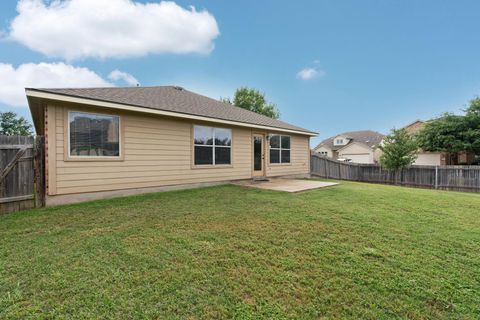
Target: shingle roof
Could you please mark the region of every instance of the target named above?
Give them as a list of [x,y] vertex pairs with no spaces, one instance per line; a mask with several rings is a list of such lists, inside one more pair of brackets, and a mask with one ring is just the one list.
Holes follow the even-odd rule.
[[76,97],[122,104],[140,107],[186,114],[245,123],[303,132],[310,134],[316,134],[316,133],[297,126],[237,107],[219,101],[175,86],[157,86],[153,87],[120,87],[98,88],[88,88],[28,89],[26,90],[31,90]]
[[319,143],[315,148],[316,149],[321,146],[327,147],[335,151],[345,147],[345,145],[338,146],[334,146],[333,142],[335,137],[340,136],[345,136],[353,140],[348,143],[350,144],[354,142],[359,142],[364,144],[372,148],[380,143],[384,137],[384,135],[378,132],[369,130],[364,130],[360,131],[355,131],[342,133],[328,138]]

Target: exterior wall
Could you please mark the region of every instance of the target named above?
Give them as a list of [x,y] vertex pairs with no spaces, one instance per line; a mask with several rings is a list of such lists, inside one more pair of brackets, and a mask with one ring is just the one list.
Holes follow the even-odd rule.
[[[413,165],[449,165],[448,160],[448,154],[443,152],[427,152],[420,150],[417,158]],[[377,148],[374,152],[374,159],[378,164],[380,156],[384,153],[379,149]]]
[[327,155],[326,156],[330,158],[333,158],[333,153],[331,149],[323,146],[320,146],[320,147],[314,150],[314,151],[318,153],[327,152]]
[[379,148],[377,147],[373,152],[373,157],[374,163],[378,163],[380,162],[380,158],[383,153],[383,151]]
[[[48,144],[47,166],[48,196],[92,192],[155,187],[161,186],[247,179],[252,178],[252,130],[244,127],[232,127],[232,165],[220,167],[209,166],[201,167],[193,166],[193,147],[192,128],[193,124],[200,124],[221,127],[225,126],[213,123],[195,122],[153,115],[68,104],[49,104],[47,108],[48,122],[47,144]],[[79,160],[68,159],[67,136],[67,114],[69,110],[119,115],[121,119],[121,149],[123,160],[101,160],[97,159]],[[268,153],[266,149],[266,175],[272,176],[309,173],[309,138],[304,136],[290,135],[292,148],[291,153],[291,165],[268,165]]]
[[414,165],[442,165],[442,153],[428,152],[419,152],[417,158],[413,164]]
[[290,135],[291,139],[291,145],[290,164],[269,164],[269,152],[266,152],[266,176],[270,177],[286,175],[304,175],[310,173],[310,146],[309,138],[304,136],[296,135]]
[[338,158],[348,158],[352,159],[352,162],[361,163],[374,163],[374,159],[373,150],[361,144],[353,143],[338,151]]

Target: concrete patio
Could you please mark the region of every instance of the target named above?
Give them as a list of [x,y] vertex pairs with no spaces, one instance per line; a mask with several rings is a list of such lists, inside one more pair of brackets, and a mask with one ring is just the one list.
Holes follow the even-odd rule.
[[235,182],[233,183],[240,186],[257,188],[271,190],[289,192],[293,193],[298,192],[315,189],[327,187],[336,185],[339,183],[326,182],[310,180],[298,179],[274,178],[267,180],[246,180]]

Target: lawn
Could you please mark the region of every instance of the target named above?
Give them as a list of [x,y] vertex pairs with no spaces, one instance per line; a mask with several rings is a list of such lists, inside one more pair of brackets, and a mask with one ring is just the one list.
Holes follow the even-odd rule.
[[339,318],[387,319],[394,318],[429,319],[480,319],[480,195],[345,182],[338,186],[295,194],[226,186],[153,194],[50,208],[0,216],[0,318],[128,318],[195,319],[206,318],[269,319],[300,318],[304,319]]

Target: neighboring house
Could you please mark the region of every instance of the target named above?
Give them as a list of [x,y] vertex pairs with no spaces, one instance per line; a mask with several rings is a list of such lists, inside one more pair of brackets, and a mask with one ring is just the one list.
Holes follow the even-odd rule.
[[310,169],[309,139],[317,133],[206,97],[178,87],[154,87],[61,89],[25,89],[37,134],[45,136],[45,151],[47,204],[52,204],[158,190],[165,186],[206,183],[265,177],[296,175],[307,176]]
[[[431,152],[419,150],[417,158],[413,165],[448,165],[467,164],[471,164],[475,159],[474,153],[462,152],[457,153],[439,152]],[[404,127],[409,133],[413,135],[419,132],[425,126],[425,122],[421,120],[417,120],[409,124]]]
[[346,132],[326,139],[319,143],[313,150],[315,152],[333,159],[346,159],[356,163],[373,163],[377,162],[376,151],[376,147],[382,140],[384,136],[377,132],[369,130],[362,131],[358,131]]
[[[444,165],[449,164],[449,157],[448,153],[444,152],[432,152],[424,151],[420,149],[417,155],[417,158],[413,164],[414,165]],[[415,120],[415,121],[403,127],[409,134],[413,135],[419,132],[424,126],[425,122],[421,120]]]

